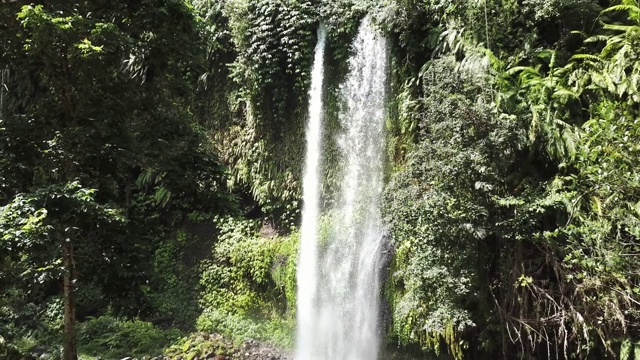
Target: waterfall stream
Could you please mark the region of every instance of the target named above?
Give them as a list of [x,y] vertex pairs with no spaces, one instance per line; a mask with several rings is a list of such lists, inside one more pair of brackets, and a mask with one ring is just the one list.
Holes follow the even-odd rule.
[[322,93],[324,74],[324,54],[326,38],[325,28],[322,24],[318,30],[318,39],[315,50],[309,99],[309,120],[306,132],[307,147],[303,183],[303,205],[300,253],[297,268],[297,344],[296,359],[310,359],[305,351],[312,348],[314,334],[309,329],[315,321],[313,314],[318,282],[318,263],[317,259],[318,249],[317,241],[318,237],[319,207],[322,173],[320,168],[322,145]]
[[[386,41],[374,29],[369,18],[364,18],[353,46],[354,54],[349,60],[349,74],[341,89],[346,109],[339,115],[343,131],[338,138],[342,162],[342,177],[335,207],[328,210],[331,225],[326,239],[320,240],[318,235],[320,174],[317,161],[322,158],[319,144],[310,137],[321,135],[312,122],[320,121],[322,70],[317,69],[322,63],[321,49],[317,48],[313,72],[310,112],[310,122],[307,132],[308,149],[304,180],[304,202],[302,234],[298,273],[298,337],[296,353],[296,360],[376,360],[378,355],[380,332],[379,318],[380,274],[382,263],[382,230],[379,207],[383,184],[383,165],[386,74]],[[321,28],[319,35],[325,34]]]

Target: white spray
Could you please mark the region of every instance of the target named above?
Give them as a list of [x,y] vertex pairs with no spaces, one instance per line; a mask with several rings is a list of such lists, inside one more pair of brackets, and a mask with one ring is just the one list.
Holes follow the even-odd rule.
[[[340,117],[343,130],[339,141],[344,170],[336,206],[330,211],[333,215],[329,239],[318,249],[317,225],[306,225],[315,230],[316,239],[305,238],[303,214],[303,234],[299,265],[307,270],[298,272],[298,304],[304,304],[304,314],[299,314],[296,360],[374,360],[378,358],[380,333],[379,315],[380,311],[380,273],[382,265],[382,230],[379,206],[383,183],[383,164],[386,73],[386,42],[374,29],[369,18],[365,18],[353,45],[354,55],[349,61],[349,74],[341,90],[347,107]],[[316,187],[319,180],[309,180]],[[308,173],[308,168],[305,177],[305,190]],[[313,219],[319,219],[316,212]]]

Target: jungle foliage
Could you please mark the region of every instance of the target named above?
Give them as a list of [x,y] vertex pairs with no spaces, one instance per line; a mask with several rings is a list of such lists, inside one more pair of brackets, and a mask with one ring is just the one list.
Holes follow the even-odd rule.
[[[101,315],[111,308],[119,315],[155,317],[161,309],[152,307],[147,293],[158,290],[151,281],[157,274],[153,264],[154,253],[186,219],[185,214],[197,210],[218,213],[232,212],[235,206],[226,188],[225,169],[211,148],[210,142],[196,121],[191,109],[198,96],[198,76],[206,67],[203,54],[207,46],[201,36],[202,22],[190,5],[181,1],[97,2],[52,1],[45,4],[3,3],[0,9],[2,89],[0,160],[0,221],[1,236],[0,257],[1,306],[3,314],[2,330],[3,344],[26,338],[43,339],[49,329],[54,334],[64,327],[64,359],[76,359],[75,316]],[[42,317],[22,318],[29,308],[38,313],[47,310],[42,306],[56,298],[62,299],[61,323],[33,324]]]
[[[488,355],[503,358],[602,358],[607,356],[631,359],[638,336],[639,284],[637,258],[638,188],[636,142],[639,118],[637,96],[638,2],[630,1],[605,5],[590,1],[516,2],[489,1],[463,6],[424,6],[421,10],[443,20],[426,26],[438,35],[428,60],[400,63],[397,76],[406,78],[394,103],[398,113],[392,128],[391,154],[407,153],[388,185],[385,210],[397,248],[388,295],[395,313],[390,333],[402,344],[421,343],[423,348],[447,352],[456,358]],[[426,49],[404,41],[407,29],[400,26],[397,46],[411,58]],[[408,138],[403,129],[415,129]],[[464,18],[469,27],[459,27]],[[549,34],[550,23],[557,30]],[[414,4],[398,5],[403,9]]]
[[259,222],[229,218],[217,218],[216,223],[220,230],[220,235],[210,258],[202,263],[202,274],[200,278],[202,293],[200,300],[203,310],[202,314],[197,321],[197,326],[200,331],[219,332],[238,342],[249,338],[273,342],[288,347],[293,345],[293,333],[295,317],[296,265],[299,234],[295,233],[285,237],[276,235],[269,227],[261,228]]
[[291,345],[295,314],[295,274],[309,75],[319,21],[328,29],[325,74],[324,196],[330,203],[336,180],[338,116],[342,105],[339,86],[347,72],[349,46],[362,17],[369,12],[388,38],[391,58],[387,128],[387,182],[383,210],[396,249],[384,294],[391,312],[387,326],[387,345],[457,358],[609,358],[640,359],[640,174],[640,5],[637,0],[382,0],[246,0],[0,1],[0,358],[17,359],[42,347],[67,360],[76,359],[78,352],[122,356],[160,353],[156,346],[192,349],[191,337],[179,340],[180,331],[218,332],[238,342],[249,337]]

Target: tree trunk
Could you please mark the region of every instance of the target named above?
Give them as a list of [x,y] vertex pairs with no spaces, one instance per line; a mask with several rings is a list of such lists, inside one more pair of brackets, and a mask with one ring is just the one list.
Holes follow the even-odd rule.
[[65,271],[63,283],[64,293],[64,323],[63,346],[63,360],[77,360],[77,355],[75,335],[75,309],[74,294],[75,272],[75,265],[72,245],[67,241],[64,245],[64,252],[63,259]]

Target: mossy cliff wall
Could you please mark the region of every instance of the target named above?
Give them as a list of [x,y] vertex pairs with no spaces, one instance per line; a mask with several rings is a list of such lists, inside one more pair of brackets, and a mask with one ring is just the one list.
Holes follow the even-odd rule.
[[[638,118],[638,66],[634,60],[638,11],[632,0],[603,12],[608,1],[571,0],[539,1],[490,0],[478,2],[447,0],[418,2],[398,1],[381,2],[351,1],[280,2],[263,0],[258,2],[228,1],[220,11],[228,19],[231,42],[236,50],[228,91],[230,122],[210,129],[233,175],[233,186],[251,191],[253,203],[284,232],[298,224],[308,80],[316,26],[323,20],[329,32],[325,78],[325,151],[324,198],[331,203],[340,161],[335,145],[340,107],[339,85],[345,75],[350,43],[361,17],[370,12],[389,41],[391,58],[386,141],[386,188],[383,211],[395,251],[384,293],[390,310],[386,343],[457,358],[569,357],[584,358],[631,351],[636,334],[638,279],[635,266],[624,254],[637,254],[638,217],[634,195],[638,187],[631,172],[608,177],[597,162],[602,158],[624,169],[634,165],[634,147],[625,147],[638,132],[635,123],[625,121]],[[279,309],[272,300],[257,300],[277,287],[254,285],[255,300]],[[290,315],[293,291],[285,290],[284,295]],[[597,147],[611,141],[622,144],[620,149]],[[606,125],[618,117],[624,119],[621,128]]]

